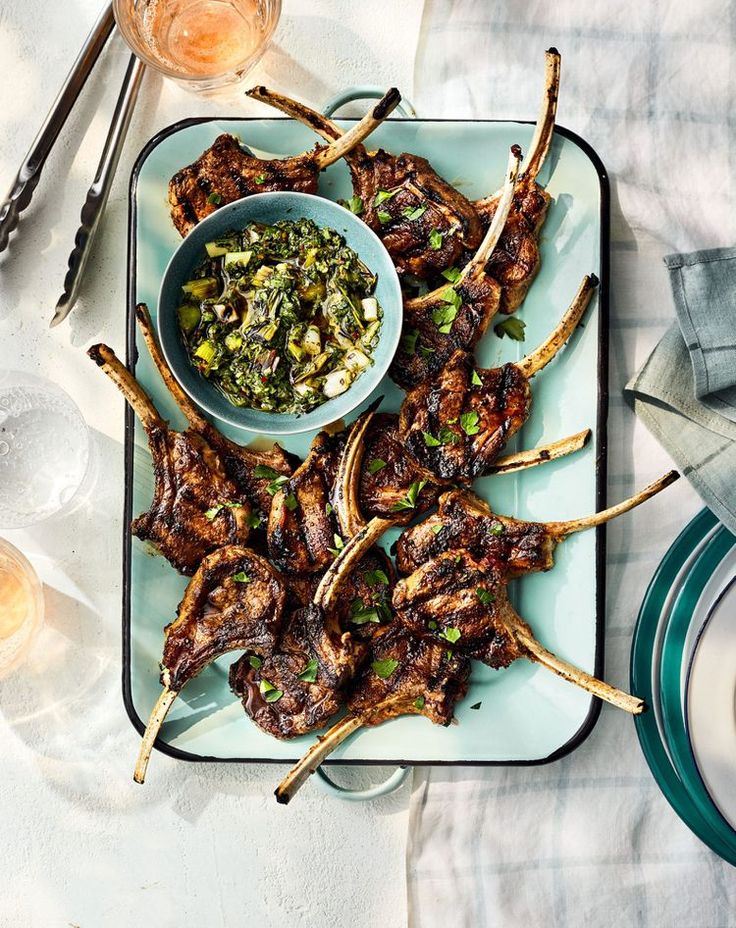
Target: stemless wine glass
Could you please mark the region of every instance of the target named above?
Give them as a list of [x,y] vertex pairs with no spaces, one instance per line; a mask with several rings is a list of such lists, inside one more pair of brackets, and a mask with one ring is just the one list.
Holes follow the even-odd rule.
[[0,528],[17,528],[30,525],[65,510],[76,497],[90,469],[91,449],[89,430],[77,406],[60,387],[47,379],[15,371],[0,371]]
[[30,564],[17,548],[0,537],[0,601],[2,605],[0,612],[0,678],[4,677],[23,661],[43,620],[44,606],[40,581]]
[[113,0],[115,18],[120,31],[133,52],[148,65],[192,91],[211,91],[239,82],[262,56],[267,47],[281,13],[281,0]]

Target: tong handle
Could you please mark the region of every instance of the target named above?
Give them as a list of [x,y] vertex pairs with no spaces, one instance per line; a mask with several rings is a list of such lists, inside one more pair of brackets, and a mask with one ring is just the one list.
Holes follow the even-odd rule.
[[41,172],[48,156],[102,49],[114,27],[112,4],[107,4],[87,38],[54,103],[15,178],[10,190],[0,208],[0,253],[7,247],[10,235],[18,224],[20,212],[28,206],[40,178]]
[[82,278],[99,224],[106,205],[133,112],[145,66],[135,55],[131,54],[96,173],[88,192],[80,214],[80,224],[75,237],[75,245],[69,257],[67,273],[64,282],[64,291],[57,304],[51,327],[57,325],[67,317],[77,299]]

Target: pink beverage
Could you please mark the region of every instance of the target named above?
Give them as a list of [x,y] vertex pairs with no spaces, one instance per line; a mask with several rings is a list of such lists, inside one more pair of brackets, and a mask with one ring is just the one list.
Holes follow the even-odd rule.
[[115,0],[115,12],[119,27],[135,53],[158,70],[197,89],[211,89],[239,80],[261,56],[275,27],[280,11],[280,0],[269,2],[262,0],[136,0]]

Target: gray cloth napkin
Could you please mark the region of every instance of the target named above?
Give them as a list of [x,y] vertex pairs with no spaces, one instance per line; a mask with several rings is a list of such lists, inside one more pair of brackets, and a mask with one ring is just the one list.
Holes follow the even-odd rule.
[[677,317],[639,372],[627,386],[625,392],[636,413],[672,456],[706,503],[731,532],[736,533],[736,356],[736,248],[716,249],[666,257]]

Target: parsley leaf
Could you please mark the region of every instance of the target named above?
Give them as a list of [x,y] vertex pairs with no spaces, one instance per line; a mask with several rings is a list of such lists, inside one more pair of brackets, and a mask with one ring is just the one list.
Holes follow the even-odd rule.
[[429,620],[427,624],[429,630],[436,630],[438,626],[437,627],[437,622],[433,620]]
[[474,410],[470,410],[461,414],[460,419],[461,426],[466,435],[471,436],[476,434],[480,431],[479,418],[478,412]]
[[224,508],[228,508],[232,509],[241,508],[243,504],[238,502],[222,502],[224,503],[219,503],[209,509],[205,513],[205,517],[210,521],[214,520],[217,514]]
[[424,442],[427,447],[436,447],[441,445],[442,443],[439,439],[435,438],[432,434],[425,431],[421,434],[423,434]]
[[266,181],[267,177],[265,174],[258,174],[254,179],[256,184],[261,185]]
[[274,703],[281,699],[283,695],[283,691],[276,689],[273,684],[267,680],[263,679],[260,681],[259,688],[261,693],[267,703]]
[[420,710],[424,707],[425,703],[425,697],[420,696],[415,699],[413,704],[415,708]]
[[240,583],[250,583],[252,578],[245,573],[243,570],[233,575],[233,581]]
[[515,317],[509,317],[494,326],[494,331],[499,338],[503,338],[505,334],[511,339],[517,341],[525,341],[525,336],[524,332],[525,328],[525,323],[521,320]]
[[383,679],[390,677],[399,665],[399,661],[392,659],[374,660],[371,665],[376,675]]
[[485,606],[489,605],[495,600],[495,596],[487,590],[481,587],[477,587],[475,592],[477,596],[481,603]]
[[262,665],[262,659],[256,655],[252,655],[248,657],[248,661],[250,665],[253,669],[259,669]]
[[390,214],[384,211],[380,210],[376,213],[379,221],[382,225],[388,223],[392,218]]
[[413,330],[403,335],[401,339],[401,349],[408,355],[414,355],[416,351],[417,340],[419,334],[417,330]]
[[350,622],[357,625],[362,625],[368,623],[380,624],[380,618],[378,610],[375,606],[365,604],[362,599],[358,598],[351,603],[350,614]]
[[438,524],[431,527],[432,532],[436,535],[438,535],[442,530],[443,526],[442,524]]
[[461,274],[460,269],[456,267],[452,267],[447,269],[442,272],[442,277],[443,277],[450,282],[453,283],[457,281]]
[[386,466],[387,462],[379,458],[375,458],[369,462],[368,467],[368,472],[373,475]]
[[315,682],[318,668],[318,661],[315,659],[310,659],[302,672],[298,675],[298,679],[307,682]]
[[407,207],[402,210],[402,215],[410,221],[415,221],[421,217],[426,212],[428,207],[425,203],[415,208]]
[[222,204],[222,196],[215,192],[211,192],[207,197],[207,203],[216,206]]
[[298,506],[298,501],[294,493],[289,493],[284,499],[284,504],[290,511],[294,511]]
[[454,627],[449,627],[441,632],[439,636],[451,643],[456,643],[461,636],[460,630]]
[[389,585],[389,580],[387,575],[382,569],[378,569],[366,572],[364,575],[365,582],[370,586],[385,585]]
[[441,427],[439,434],[439,440],[443,445],[450,444],[457,444],[459,440],[458,434],[451,429],[448,424]]
[[379,189],[373,201],[375,206],[379,206],[384,202],[390,199],[398,192],[398,187],[396,190],[390,191]]
[[268,466],[259,464],[254,469],[253,473],[256,478],[273,480],[281,476],[276,470]]
[[427,484],[427,480],[417,480],[412,483],[403,499],[399,500],[390,507],[392,511],[400,511],[408,509],[415,509],[418,497],[423,487]]
[[264,516],[262,512],[255,512],[251,511],[247,517],[247,523],[251,529],[258,529],[264,520]]
[[352,196],[348,202],[347,200],[347,205],[349,210],[356,215],[361,215],[364,211],[364,206],[362,198],[358,196]]
[[495,522],[488,527],[489,534],[496,536],[503,534],[504,530],[504,525],[500,522]]
[[439,250],[442,245],[442,235],[437,229],[433,229],[429,236],[429,245],[432,250]]
[[451,330],[452,324],[457,316],[458,310],[455,306],[447,305],[435,309],[432,313],[431,319],[437,326],[441,334],[448,334]]
[[428,359],[431,355],[435,353],[435,349],[423,346],[419,346],[417,350],[418,354],[424,359]]
[[336,534],[333,535],[334,547],[332,548],[328,548],[329,552],[333,554],[336,558],[340,552],[345,546],[344,542],[340,535]]
[[477,371],[474,369],[472,373],[471,382],[472,386],[482,386],[482,381]]

